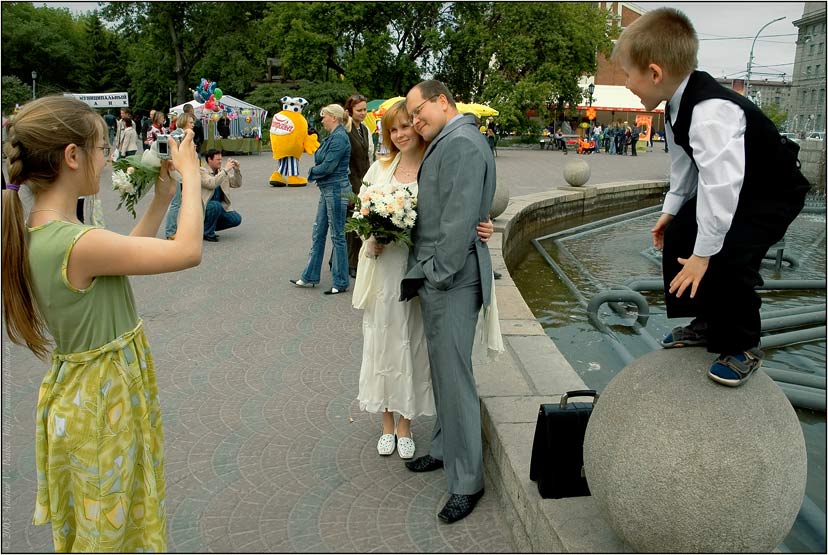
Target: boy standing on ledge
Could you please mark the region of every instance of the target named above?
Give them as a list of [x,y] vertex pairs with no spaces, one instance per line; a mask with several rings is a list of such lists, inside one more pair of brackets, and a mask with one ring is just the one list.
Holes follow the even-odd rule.
[[647,111],[653,111],[661,101],[666,101],[666,133],[671,159],[670,188],[652,234],[655,247],[663,250],[663,271],[668,318],[695,317],[688,326],[675,328],[661,340],[665,348],[706,345],[709,352],[718,355],[707,373],[711,379],[728,386],[741,386],[761,364],[763,353],[759,350],[761,301],[754,288],[763,282],[758,268],[769,247],[783,238],[788,227],[801,210],[809,185],[798,169],[798,146],[782,137],[772,122],[751,101],[717,83],[708,73],[696,71],[698,40],[691,22],[682,12],[671,8],[660,8],[644,14],[620,35],[612,56],[626,74],[626,87],[640,98]]

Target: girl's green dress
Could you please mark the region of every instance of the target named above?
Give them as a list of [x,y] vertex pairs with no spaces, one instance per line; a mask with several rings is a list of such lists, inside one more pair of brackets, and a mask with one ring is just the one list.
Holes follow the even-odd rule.
[[132,291],[126,276],[98,276],[87,289],[77,290],[68,282],[67,267],[73,246],[84,233],[96,228],[55,220],[28,230],[28,253],[36,303],[56,344],[49,370],[41,384],[36,415],[36,440],[37,496],[33,524],[51,523],[56,552],[166,552],[166,527],[163,435],[154,364],[140,319],[135,311]]

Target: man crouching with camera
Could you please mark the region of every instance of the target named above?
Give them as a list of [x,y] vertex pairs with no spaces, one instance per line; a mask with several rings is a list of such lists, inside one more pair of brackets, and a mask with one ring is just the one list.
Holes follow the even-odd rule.
[[227,187],[238,188],[242,186],[242,177],[238,161],[229,158],[222,170],[222,150],[209,149],[205,154],[206,166],[200,168],[201,175],[202,197],[205,212],[204,217],[204,240],[211,242],[216,242],[220,239],[216,232],[241,225],[242,217],[238,212],[229,210],[230,204]]

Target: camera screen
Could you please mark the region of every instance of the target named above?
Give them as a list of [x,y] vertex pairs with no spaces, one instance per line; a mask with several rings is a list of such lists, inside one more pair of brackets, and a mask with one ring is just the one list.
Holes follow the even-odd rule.
[[157,142],[158,150],[158,154],[160,155],[164,155],[168,154],[168,143],[165,141],[159,141]]

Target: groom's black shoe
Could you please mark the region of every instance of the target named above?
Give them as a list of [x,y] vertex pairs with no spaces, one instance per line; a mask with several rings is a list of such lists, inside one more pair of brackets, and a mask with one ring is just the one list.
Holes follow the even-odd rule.
[[425,455],[413,460],[405,463],[405,466],[410,470],[414,472],[429,472],[441,468],[445,465],[442,460],[436,459],[429,455]]
[[484,493],[484,488],[472,495],[455,494],[451,494],[444,508],[438,513],[438,517],[443,521],[450,524],[464,518],[470,514]]

